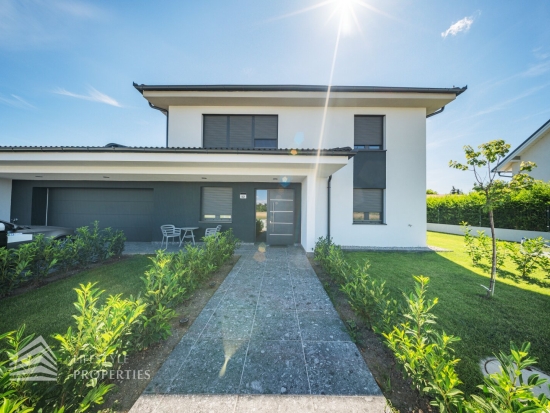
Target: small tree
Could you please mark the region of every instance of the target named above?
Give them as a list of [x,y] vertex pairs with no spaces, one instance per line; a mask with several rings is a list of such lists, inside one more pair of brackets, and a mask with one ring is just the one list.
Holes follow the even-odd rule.
[[520,168],[519,173],[515,174],[509,182],[497,179],[498,174],[495,168],[510,150],[510,145],[503,140],[494,140],[478,146],[479,151],[475,151],[472,147],[468,145],[464,147],[466,161],[465,165],[456,161],[450,161],[449,166],[452,168],[464,171],[472,171],[475,177],[474,190],[484,195],[485,201],[483,208],[484,212],[488,213],[492,239],[492,255],[490,284],[487,290],[487,296],[491,298],[494,294],[497,263],[497,253],[495,229],[493,211],[508,196],[511,191],[517,190],[528,187],[532,184],[533,178],[526,173],[532,170],[536,165],[531,162],[522,162]]
[[431,189],[427,189],[426,192],[426,194],[431,195],[436,195],[439,193],[436,191]]

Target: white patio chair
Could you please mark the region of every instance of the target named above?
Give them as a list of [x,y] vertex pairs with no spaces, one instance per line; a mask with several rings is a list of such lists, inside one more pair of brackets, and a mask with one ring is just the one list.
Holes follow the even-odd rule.
[[212,235],[216,235],[217,233],[217,228],[207,228],[205,231],[205,237],[211,236]]
[[216,228],[216,232],[218,233],[221,232],[222,225],[218,225]]
[[163,225],[160,227],[163,235],[163,238],[161,242],[161,248],[166,239],[166,249],[168,246],[168,242],[169,238],[171,238],[175,241],[176,236],[180,242],[181,244],[181,230],[173,225]]

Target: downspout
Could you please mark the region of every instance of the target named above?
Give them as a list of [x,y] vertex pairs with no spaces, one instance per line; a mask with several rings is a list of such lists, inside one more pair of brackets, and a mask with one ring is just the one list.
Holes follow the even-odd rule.
[[426,116],[426,118],[430,118],[430,117],[434,116],[443,112],[445,108],[445,106],[443,106],[443,107],[436,111]]
[[164,114],[166,115],[166,148],[168,148],[168,130],[169,118],[169,114],[168,110],[158,107],[157,107],[150,102],[149,101],[149,106],[154,109],[158,110]]
[[331,205],[331,185],[332,175],[330,175],[328,179],[327,186],[327,239],[330,241],[331,236],[330,231],[330,225]]

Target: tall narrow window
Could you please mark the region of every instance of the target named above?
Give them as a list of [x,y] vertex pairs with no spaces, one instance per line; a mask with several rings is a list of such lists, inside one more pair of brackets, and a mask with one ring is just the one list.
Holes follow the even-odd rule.
[[203,148],[278,148],[278,115],[203,115]]
[[202,204],[201,219],[203,221],[232,222],[232,188],[218,187],[203,187],[201,197]]
[[384,191],[386,187],[386,152],[384,148],[384,116],[374,115],[356,115],[354,121],[354,148],[358,151],[354,158],[353,195],[353,223],[365,223],[380,224],[385,221],[384,212]]

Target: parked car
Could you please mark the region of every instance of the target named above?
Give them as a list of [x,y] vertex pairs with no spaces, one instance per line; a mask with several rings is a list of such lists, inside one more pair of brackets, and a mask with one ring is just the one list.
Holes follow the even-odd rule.
[[21,244],[31,242],[36,235],[40,234],[44,234],[45,237],[51,237],[55,239],[62,239],[72,235],[74,235],[74,229],[61,227],[49,226],[17,225],[17,224],[0,220],[0,247],[6,246],[9,248],[16,247]]

